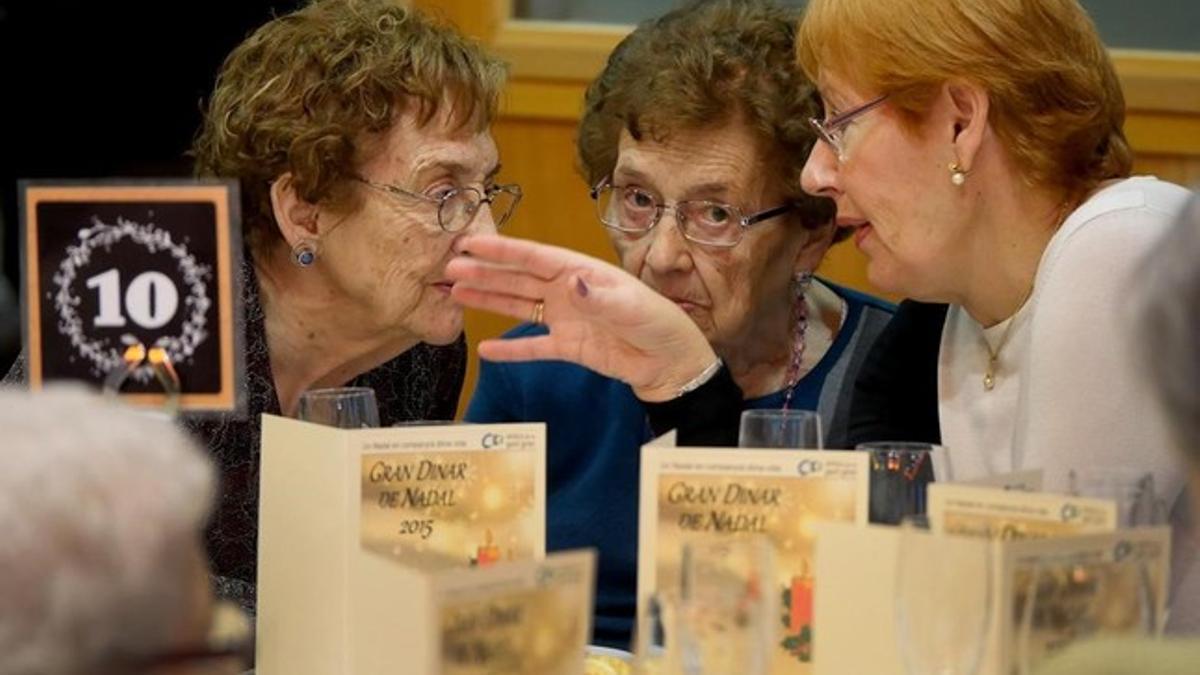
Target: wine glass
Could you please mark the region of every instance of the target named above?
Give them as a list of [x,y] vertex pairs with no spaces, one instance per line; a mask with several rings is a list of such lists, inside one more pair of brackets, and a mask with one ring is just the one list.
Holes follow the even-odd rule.
[[647,602],[640,609],[635,621],[632,649],[634,656],[634,672],[640,675],[666,675],[678,672],[679,668],[670,648],[675,646],[671,641],[674,637],[675,609],[678,605],[677,594],[660,591],[650,595]]
[[873,523],[896,525],[905,517],[925,514],[926,510],[926,495],[927,485],[934,480],[933,461],[933,446],[925,443],[897,442],[873,442],[856,445],[856,450],[870,452],[869,520]]
[[1116,502],[1119,526],[1123,528],[1166,524],[1168,519],[1167,508],[1164,500],[1157,495],[1153,474],[1145,470],[1126,467],[1084,467],[1071,470],[1068,475],[1068,492],[1075,496],[1106,499]]
[[1155,585],[1145,562],[1137,559],[1104,562],[1042,561],[1017,571],[1014,613],[1018,621],[1015,653],[1019,674],[1024,675],[1034,672],[1042,662],[1072,643],[1102,636],[1145,637],[1157,634],[1158,621]]
[[374,391],[367,387],[342,387],[340,388],[316,389],[303,392],[300,397],[296,417],[301,420],[323,425],[349,429],[381,426]]
[[739,447],[762,448],[821,449],[823,446],[820,416],[815,411],[784,409],[750,409],[742,412],[739,430]]
[[934,535],[928,531],[928,521],[923,515],[901,520],[895,585],[897,634],[898,646],[906,672],[912,675],[973,675],[979,667],[990,623],[993,599],[991,543],[971,538]]
[[677,620],[678,655],[683,674],[734,673],[741,675],[767,675],[773,654],[779,613],[774,586],[773,550],[763,536],[744,539],[725,539],[687,542],[682,548],[679,605]]

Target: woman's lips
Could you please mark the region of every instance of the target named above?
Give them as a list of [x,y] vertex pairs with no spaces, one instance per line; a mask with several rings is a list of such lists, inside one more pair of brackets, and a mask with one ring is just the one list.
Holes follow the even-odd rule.
[[858,218],[839,217],[836,222],[837,227],[852,229],[855,245],[861,248],[861,245],[866,236],[871,233],[871,226],[870,221]]
[[453,286],[453,282],[445,281],[440,282],[436,282],[432,284],[433,288],[447,295],[449,295]]
[[682,309],[687,312],[693,311],[704,307],[702,304],[685,298],[677,297],[667,296],[670,300],[674,302]]
[[863,241],[872,231],[871,223],[862,223],[855,228],[854,233],[854,241],[856,246],[861,249]]

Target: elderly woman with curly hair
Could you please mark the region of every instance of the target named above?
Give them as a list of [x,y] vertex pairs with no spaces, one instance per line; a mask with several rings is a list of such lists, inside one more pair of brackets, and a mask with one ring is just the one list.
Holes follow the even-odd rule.
[[[889,305],[812,276],[834,239],[832,200],[805,196],[799,187],[804,160],[818,136],[804,120],[820,112],[814,89],[793,61],[797,12],[763,0],[712,0],[692,4],[641,25],[617,47],[588,91],[578,141],[580,164],[597,206],[596,220],[606,227],[623,268],[685,312],[724,361],[745,396],[739,407],[817,409],[825,422],[827,445],[844,446],[851,385],[869,347],[892,313]],[[629,385],[566,362],[526,364],[485,363],[466,418],[473,421],[539,420],[548,423],[548,549],[596,546],[600,552],[594,628],[597,642],[628,647],[635,603],[638,460],[640,446],[652,437],[644,410]],[[545,339],[547,327],[526,324],[509,335]]]
[[464,233],[495,231],[510,215],[520,196],[518,187],[497,185],[498,154],[488,129],[505,77],[504,67],[454,31],[398,4],[376,0],[323,0],[265,24],[232,52],[221,70],[194,150],[198,174],[240,178],[249,265],[245,267],[247,371],[251,417],[196,424],[222,468],[223,491],[209,539],[215,573],[222,579],[222,593],[249,603],[254,595],[259,413],[294,415],[300,393],[311,388],[361,384],[376,390],[383,426],[406,420],[453,418],[465,368],[462,310],[451,299],[444,269]]

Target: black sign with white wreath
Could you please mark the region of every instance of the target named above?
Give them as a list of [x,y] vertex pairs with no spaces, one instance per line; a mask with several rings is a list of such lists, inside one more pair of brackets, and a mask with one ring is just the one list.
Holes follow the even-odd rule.
[[240,265],[240,237],[237,228],[237,189],[229,183],[80,184],[22,183],[22,212],[25,271],[25,336],[31,388],[48,381],[65,379],[92,382],[146,405],[160,405],[170,398],[187,410],[235,410],[241,361],[236,334],[239,318],[236,288]]

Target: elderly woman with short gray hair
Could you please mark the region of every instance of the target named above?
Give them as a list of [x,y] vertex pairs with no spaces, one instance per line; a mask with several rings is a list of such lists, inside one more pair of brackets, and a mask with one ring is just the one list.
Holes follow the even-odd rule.
[[77,675],[103,673],[237,673],[244,664],[235,656],[210,652],[207,642],[214,610],[201,536],[215,495],[215,471],[210,461],[176,425],[73,388],[63,387],[35,394],[0,388],[0,426],[6,439],[0,457],[0,664],[0,675]]

